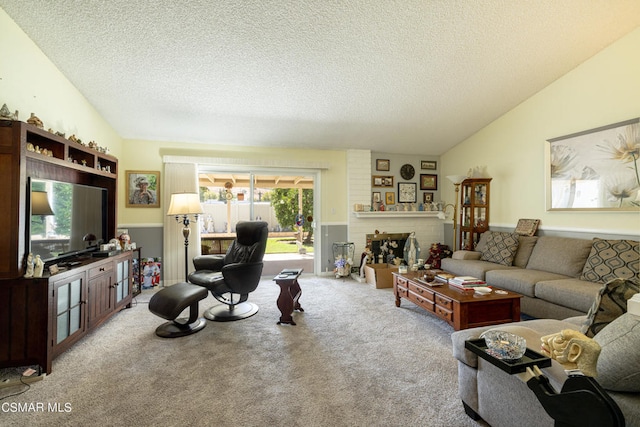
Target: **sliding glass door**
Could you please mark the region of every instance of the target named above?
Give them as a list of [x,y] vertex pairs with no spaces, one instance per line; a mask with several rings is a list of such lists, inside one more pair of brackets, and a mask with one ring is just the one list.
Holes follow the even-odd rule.
[[227,171],[212,167],[200,166],[199,174],[200,197],[204,212],[201,222],[201,245],[202,253],[224,253],[235,237],[235,225],[238,221],[249,220],[263,220],[269,224],[269,238],[265,260],[265,274],[271,274],[273,269],[281,268],[304,268],[306,272],[313,272],[314,236],[314,175],[289,171]]

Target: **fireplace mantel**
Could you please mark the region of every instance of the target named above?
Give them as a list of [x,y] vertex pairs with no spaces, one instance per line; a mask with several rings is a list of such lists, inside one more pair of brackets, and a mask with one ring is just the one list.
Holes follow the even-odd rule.
[[353,212],[353,215],[358,218],[380,218],[387,217],[385,218],[400,217],[414,217],[431,218],[442,219],[442,212],[438,211],[361,211],[359,212]]

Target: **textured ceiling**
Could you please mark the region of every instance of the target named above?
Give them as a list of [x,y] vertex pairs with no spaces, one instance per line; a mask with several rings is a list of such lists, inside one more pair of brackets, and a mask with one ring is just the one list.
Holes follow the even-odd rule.
[[441,154],[640,25],[640,0],[439,0],[333,0],[317,1],[219,0],[157,1],[141,0],[85,1],[69,0],[0,0],[1,6],[124,138],[283,147],[360,148],[396,153]]

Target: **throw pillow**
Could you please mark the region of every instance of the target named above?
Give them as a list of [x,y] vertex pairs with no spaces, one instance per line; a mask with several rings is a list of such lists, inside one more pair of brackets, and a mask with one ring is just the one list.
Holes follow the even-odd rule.
[[618,318],[600,332],[593,338],[601,345],[601,351],[597,363],[597,369],[598,373],[597,380],[602,387],[608,390],[626,392],[640,392],[640,353],[637,348],[640,341],[640,316],[627,313]]
[[488,238],[485,246],[482,251],[481,260],[487,261],[508,266],[511,266],[519,245],[519,237],[516,233],[498,232],[492,232]]
[[485,248],[486,247],[486,243],[489,237],[493,232],[489,230],[486,231],[480,235],[480,238],[474,250],[478,252],[482,252]]
[[604,283],[615,278],[632,278],[638,276],[640,261],[640,242],[631,240],[607,240],[594,238],[592,248],[582,272],[580,279],[593,282],[599,282]]
[[581,332],[589,337],[594,337],[597,333],[614,320],[626,312],[627,308],[627,301],[635,294],[640,292],[640,287],[635,281],[617,278],[606,283],[601,289],[594,303],[587,314],[586,320],[581,329]]

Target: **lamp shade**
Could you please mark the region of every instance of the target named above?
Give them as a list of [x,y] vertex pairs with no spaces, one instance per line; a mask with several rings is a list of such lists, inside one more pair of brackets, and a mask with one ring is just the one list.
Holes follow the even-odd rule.
[[455,184],[459,184],[463,182],[467,177],[468,176],[462,175],[451,175],[446,177],[448,179],[453,183]]
[[55,215],[49,203],[48,198],[47,192],[41,191],[31,191],[31,214],[44,216],[49,215]]
[[171,195],[171,199],[167,214],[170,216],[181,216],[194,214],[195,215],[202,214],[203,212],[200,202],[199,193],[175,193]]

